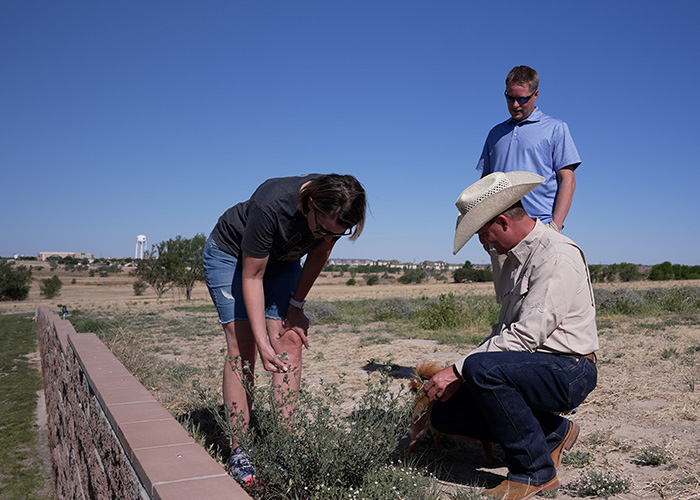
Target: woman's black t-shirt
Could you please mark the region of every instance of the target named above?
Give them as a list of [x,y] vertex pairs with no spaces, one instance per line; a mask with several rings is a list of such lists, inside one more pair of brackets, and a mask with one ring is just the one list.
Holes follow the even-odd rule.
[[321,243],[323,239],[315,238],[308,225],[307,217],[298,210],[299,192],[301,185],[322,174],[308,174],[300,176],[269,179],[259,186],[249,200],[240,203],[227,210],[219,219],[212,232],[213,239],[221,250],[240,259],[243,252],[255,258],[264,258],[269,256],[267,270],[273,270],[279,264],[297,261]]

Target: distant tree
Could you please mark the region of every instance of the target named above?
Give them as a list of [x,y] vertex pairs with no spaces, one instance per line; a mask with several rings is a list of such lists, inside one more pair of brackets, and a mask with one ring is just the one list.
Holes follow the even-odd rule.
[[490,265],[483,269],[476,269],[468,259],[463,266],[453,272],[453,280],[457,283],[461,283],[469,281],[478,282],[486,282],[494,280]]
[[460,269],[456,269],[453,273],[453,279],[455,283],[463,283],[468,280],[467,279],[467,275],[468,271],[467,270],[463,268],[458,268]]
[[60,295],[60,291],[63,285],[62,281],[60,279],[56,274],[52,277],[47,279],[42,280],[40,287],[40,295],[45,298],[50,299]]
[[15,264],[3,260],[0,264],[0,301],[9,300],[25,300],[29,293],[32,276],[32,271],[25,266],[19,266],[15,267]]
[[155,292],[158,299],[165,293],[171,289],[174,283],[173,278],[174,273],[170,268],[171,264],[165,255],[161,255],[160,251],[165,247],[162,241],[151,250],[144,253],[144,258],[139,261],[136,271],[136,275],[142,280],[150,285]]
[[676,264],[672,264],[667,261],[653,266],[652,267],[649,274],[648,279],[656,281],[671,280],[700,279],[700,266],[691,266]]
[[640,272],[638,265],[629,263],[623,263],[619,264],[617,270],[620,281],[625,282],[635,281],[639,281],[645,278],[644,274]]
[[426,275],[425,270],[416,269],[406,269],[403,275],[397,279],[401,284],[421,283],[425,279]]
[[206,240],[206,236],[200,233],[189,240],[180,236],[159,243],[139,261],[135,274],[143,281],[149,284],[154,290],[159,298],[174,286],[184,288],[187,300],[191,299],[191,293],[196,281],[203,281],[202,254]]
[[191,293],[197,281],[204,281],[202,257],[206,240],[206,236],[200,233],[189,239],[185,239],[180,236],[166,241],[164,251],[172,265],[171,268],[175,285],[185,290],[187,300],[191,300]]
[[346,281],[346,286],[354,286],[356,284],[356,280],[353,278],[351,278]]
[[365,276],[366,283],[369,287],[370,286],[376,285],[379,281],[378,275],[372,274],[370,275]]
[[599,264],[595,265],[589,265],[589,272],[592,282],[603,282],[604,280],[602,270],[603,266]]

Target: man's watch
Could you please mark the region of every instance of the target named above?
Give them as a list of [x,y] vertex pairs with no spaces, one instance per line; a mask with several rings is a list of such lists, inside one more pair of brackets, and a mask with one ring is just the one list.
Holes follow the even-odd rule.
[[289,304],[294,307],[299,308],[297,309],[303,310],[306,300],[298,301],[293,298],[295,297],[291,297],[289,301]]

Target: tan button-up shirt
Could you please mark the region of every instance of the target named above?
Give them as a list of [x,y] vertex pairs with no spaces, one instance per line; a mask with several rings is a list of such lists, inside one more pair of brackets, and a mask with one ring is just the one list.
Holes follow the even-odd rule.
[[493,326],[492,334],[478,347],[454,364],[461,370],[467,356],[478,352],[507,351],[543,352],[557,354],[590,354],[599,348],[596,325],[594,297],[587,265],[582,250],[567,237],[547,228],[538,219],[534,228],[521,242],[508,252],[496,289],[501,308],[499,322]]

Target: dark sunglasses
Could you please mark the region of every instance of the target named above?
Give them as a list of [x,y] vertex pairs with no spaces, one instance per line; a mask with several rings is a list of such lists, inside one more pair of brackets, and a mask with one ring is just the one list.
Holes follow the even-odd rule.
[[333,233],[324,229],[323,227],[319,225],[317,218],[317,210],[314,208],[312,208],[314,215],[315,229],[315,233],[321,236],[328,236],[337,237],[348,236],[352,234],[352,228],[348,228],[345,232],[341,233]]
[[512,103],[517,101],[520,104],[526,104],[534,95],[537,91],[536,89],[531,95],[522,97],[515,97],[508,94],[506,90],[504,93],[505,97],[506,98],[508,102]]

